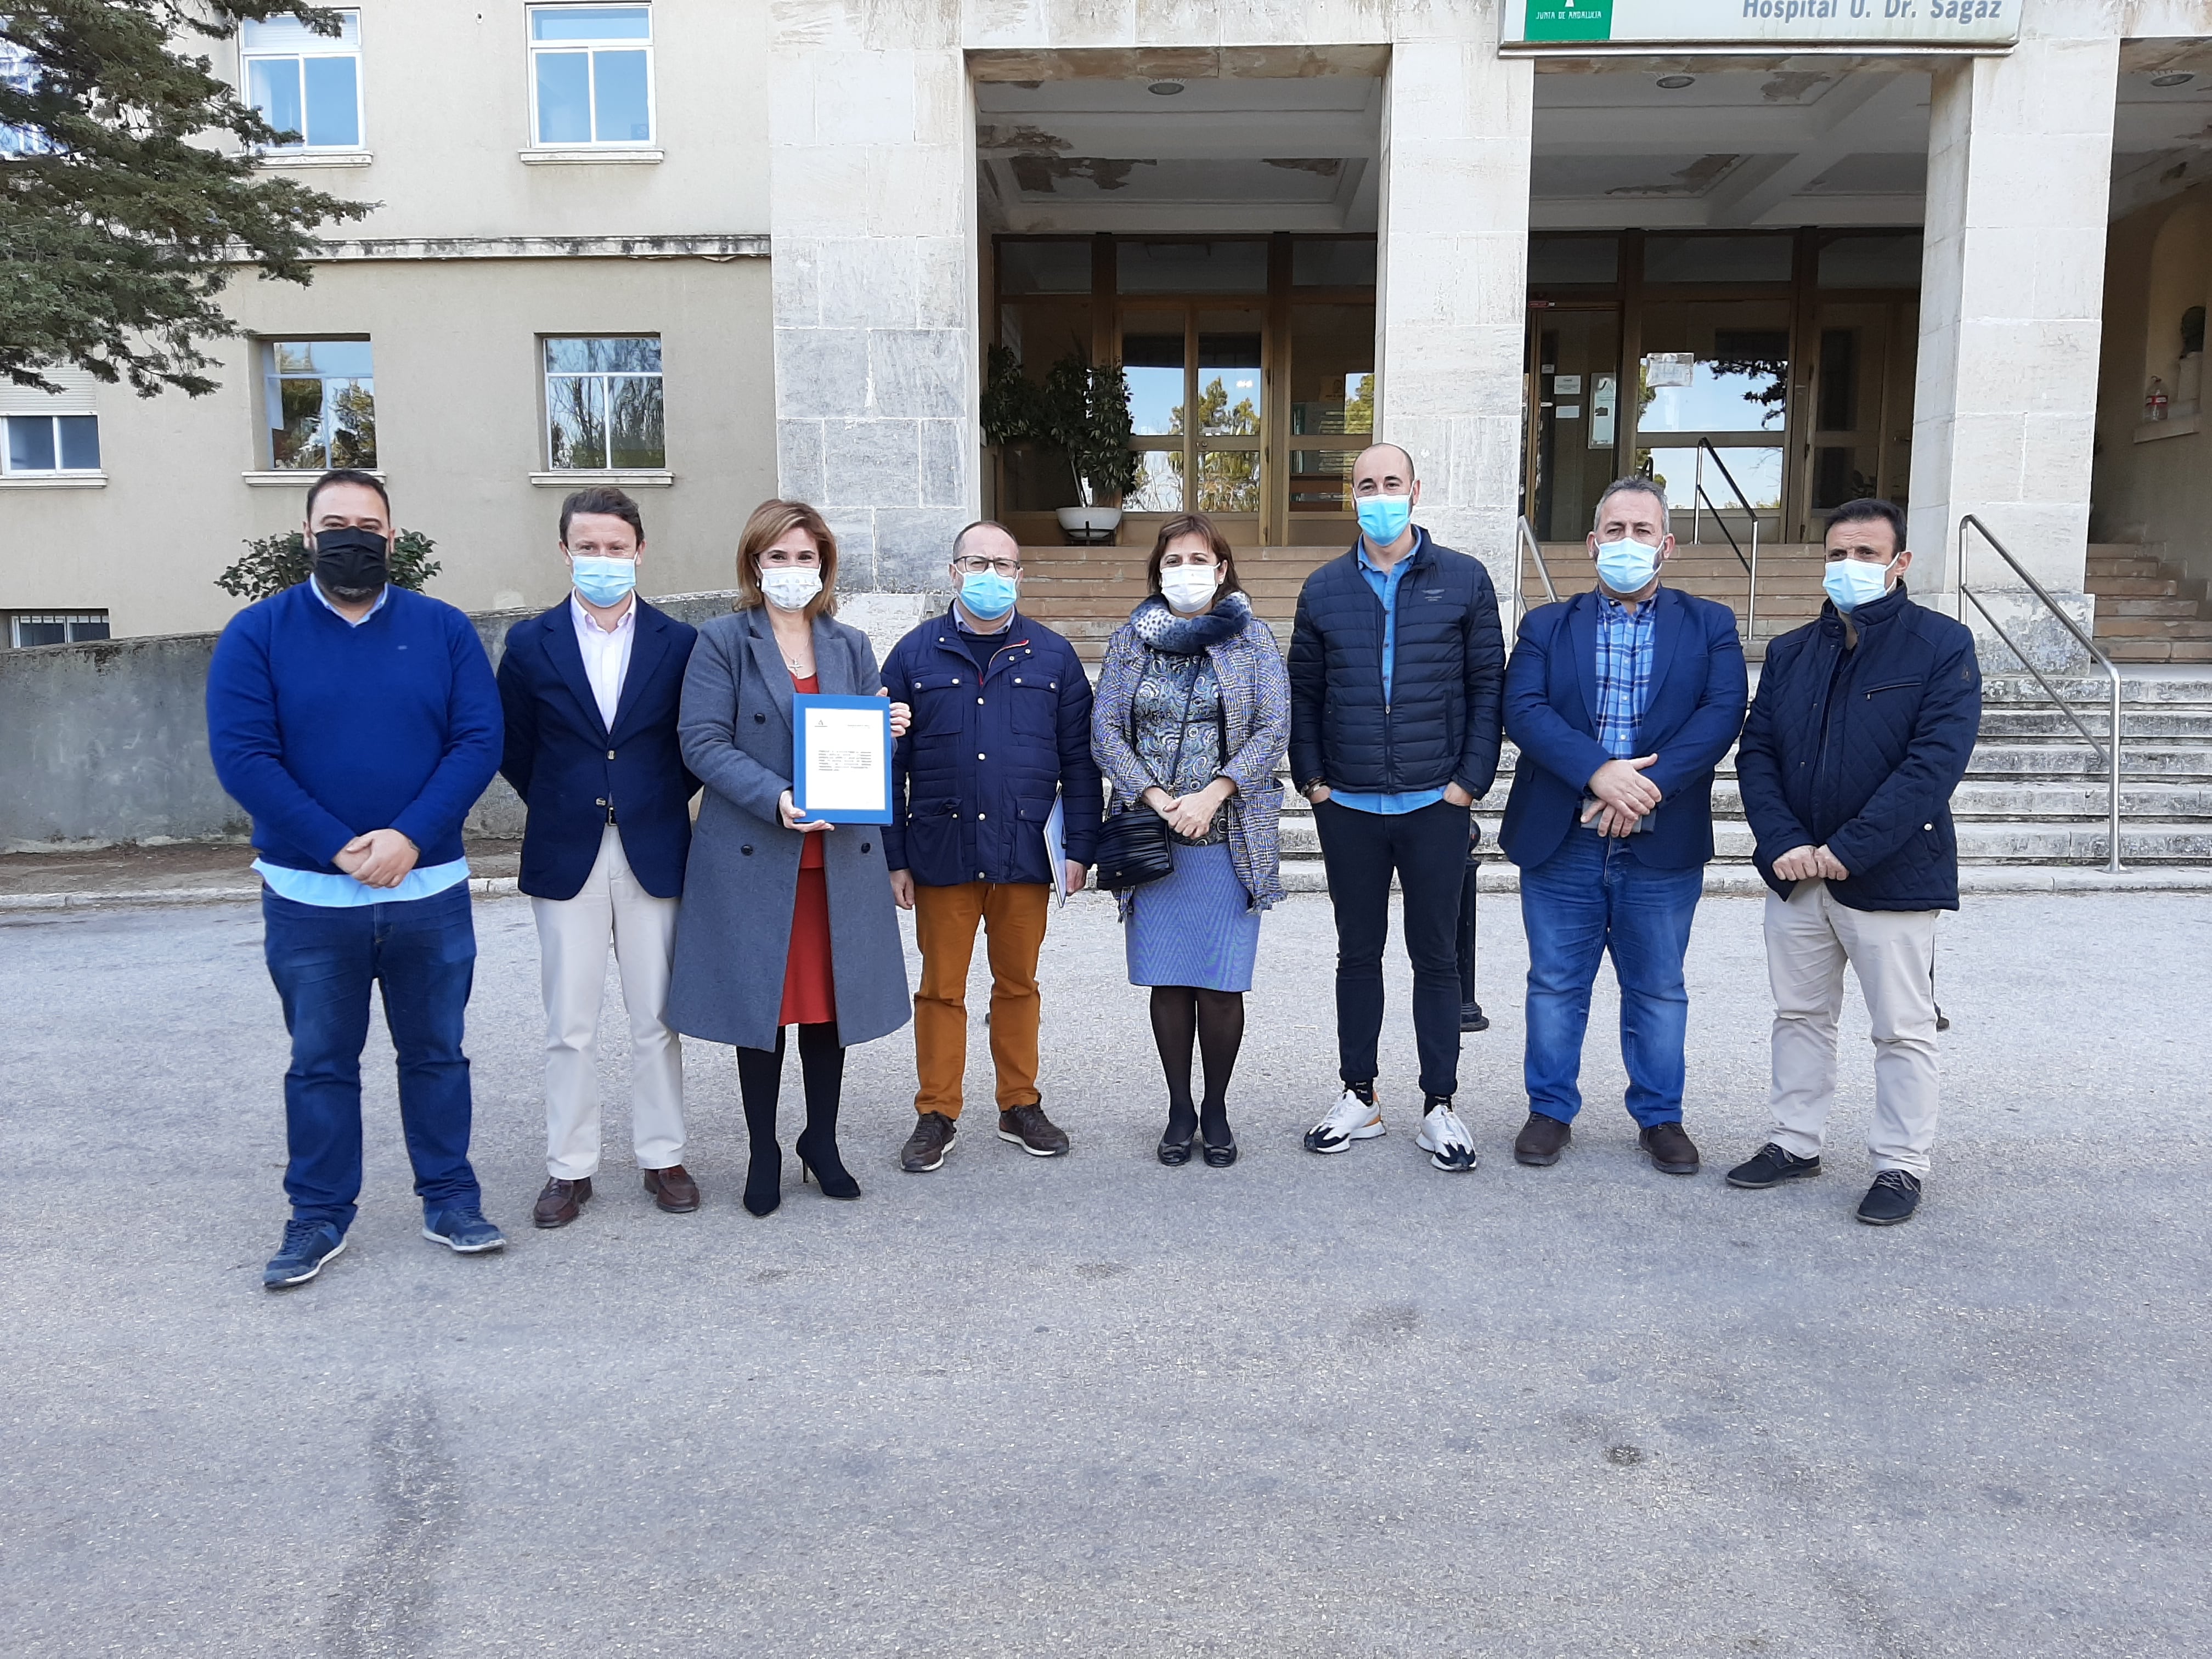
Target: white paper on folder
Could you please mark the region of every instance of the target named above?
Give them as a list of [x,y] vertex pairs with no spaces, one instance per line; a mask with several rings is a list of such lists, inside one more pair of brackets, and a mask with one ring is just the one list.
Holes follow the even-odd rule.
[[814,707],[806,709],[804,730],[807,811],[865,811],[880,807],[885,797],[890,758],[884,744],[884,717],[878,710]]
[[1064,806],[1062,799],[1057,797],[1042,829],[1054,888],[1059,905],[1064,906],[1069,895],[1066,884]]

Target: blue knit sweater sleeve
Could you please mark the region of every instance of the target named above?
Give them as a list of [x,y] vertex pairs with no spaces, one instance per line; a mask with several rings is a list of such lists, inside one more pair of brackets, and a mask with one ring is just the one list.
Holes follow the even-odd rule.
[[415,799],[397,816],[391,825],[422,849],[459,835],[465,817],[496,774],[502,752],[504,726],[500,694],[484,645],[465,613],[447,605],[443,615],[452,676],[447,730],[443,757]]
[[210,754],[221,786],[252,817],[258,831],[270,830],[283,842],[308,851],[327,866],[354,836],[354,831],[311,796],[286,767],[270,659],[270,635],[275,613],[274,602],[264,601],[235,616],[219,638],[210,666],[205,695]]

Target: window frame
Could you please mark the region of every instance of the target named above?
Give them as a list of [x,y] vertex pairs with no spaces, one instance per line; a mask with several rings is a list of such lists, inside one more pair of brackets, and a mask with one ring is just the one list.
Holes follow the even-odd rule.
[[[72,467],[62,465],[63,447],[58,422],[64,419],[88,419],[94,422],[94,449],[100,450],[99,415],[94,410],[72,410],[50,412],[35,410],[11,411],[0,415],[0,479],[38,480],[97,478],[105,477],[104,453],[90,467]],[[53,424],[52,437],[56,465],[47,468],[16,468],[12,462],[12,437],[5,429],[9,423],[17,421],[45,421]]]
[[[659,331],[629,334],[591,333],[538,336],[539,386],[541,398],[543,452],[547,472],[565,477],[665,471],[668,470],[665,387],[665,342]],[[554,433],[555,404],[551,383],[556,380],[594,380],[601,382],[602,437],[602,464],[591,467],[560,466],[556,461]],[[617,379],[653,380],[659,392],[662,451],[659,463],[645,466],[613,462],[614,425],[610,413],[611,402],[606,382]],[[651,340],[663,365],[657,369],[556,370],[550,362],[551,348],[557,343],[589,340]]]
[[[300,95],[303,127],[298,143],[265,144],[254,147],[257,155],[286,156],[304,154],[346,155],[366,152],[370,143],[366,123],[365,68],[361,12],[357,7],[334,8],[341,18],[350,18],[354,37],[349,44],[343,33],[335,37],[315,37],[328,45],[312,49],[257,50],[247,46],[246,27],[241,25],[239,33],[239,90],[241,100],[252,105],[252,64],[289,58],[300,65]],[[354,62],[355,140],[349,143],[319,144],[309,142],[305,128],[309,120],[304,60],[310,58],[350,58]]]
[[[372,459],[343,464],[375,471],[381,465],[374,402],[376,380],[374,337],[366,334],[304,336],[257,336],[254,341],[260,355],[261,413],[258,463],[270,471],[311,477],[340,464],[331,459],[331,439],[335,429],[331,387],[332,381],[356,384],[367,381],[371,400],[369,435]],[[286,379],[319,380],[323,387],[319,421],[325,461],[307,467],[278,460],[275,446],[283,408],[281,382]],[[299,372],[286,373],[277,367],[276,355],[279,347],[311,347],[325,344],[359,344],[369,348],[370,368],[367,375]]]
[[[527,58],[529,125],[526,149],[538,151],[617,151],[651,149],[661,142],[657,105],[657,41],[650,0],[546,0],[525,5],[524,31]],[[586,60],[586,105],[594,134],[598,129],[597,53],[614,50],[642,51],[645,59],[645,106],[647,134],[644,137],[552,139],[542,137],[538,64],[543,54],[581,52]],[[643,12],[647,21],[644,37],[611,37],[540,42],[534,34],[535,20],[541,14],[580,9],[608,9],[616,7]]]
[[[8,613],[8,642],[9,649],[43,648],[58,645],[97,642],[112,638],[111,613],[107,611],[26,611]],[[64,626],[64,637],[59,641],[46,641],[44,646],[24,644],[20,631],[25,623]],[[101,630],[98,635],[79,640],[73,632],[79,625],[96,624]]]

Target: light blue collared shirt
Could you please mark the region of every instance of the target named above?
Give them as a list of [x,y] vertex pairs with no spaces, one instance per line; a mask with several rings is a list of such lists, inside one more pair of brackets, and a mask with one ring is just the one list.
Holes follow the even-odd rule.
[[[1386,615],[1381,665],[1386,713],[1393,697],[1395,641],[1395,594],[1411,562],[1412,553],[1393,563],[1386,572],[1370,562],[1364,536],[1358,545],[1358,564],[1361,573],[1382,602]],[[1351,809],[1383,816],[1402,815],[1429,806],[1443,799],[1444,789],[1441,788],[1392,793],[1354,793],[1332,788],[1330,800]]]
[[[465,857],[444,865],[412,870],[396,888],[371,888],[348,874],[296,870],[257,859],[252,866],[280,898],[318,908],[354,908],[375,904],[411,902],[435,896],[469,878],[470,872]],[[343,615],[311,575],[308,582],[316,598],[342,620],[356,628],[379,612],[388,601],[390,588],[387,583],[366,616],[357,620]]]

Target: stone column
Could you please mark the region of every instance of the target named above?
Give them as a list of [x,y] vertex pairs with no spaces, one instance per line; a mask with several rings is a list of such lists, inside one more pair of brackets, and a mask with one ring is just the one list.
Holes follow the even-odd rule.
[[1400,11],[1384,99],[1378,305],[1379,437],[1409,450],[1422,481],[1423,501],[1417,516],[1438,540],[1486,562],[1503,596],[1516,592],[1514,525],[1520,493],[1533,66],[1527,58],[1500,57],[1498,1]]
[[858,7],[836,0],[783,0],[773,9],[770,211],[779,489],[820,507],[839,538],[842,590],[910,592],[940,583],[953,534],[980,511],[974,100],[958,40],[958,0],[920,0],[898,7]]
[[[2082,620],[2088,613],[2084,591],[2118,43],[2116,33],[2086,39],[2036,32],[2039,9],[2030,4],[2024,36],[2013,53],[1940,67],[1934,74],[1910,501],[1914,589],[1923,596],[1957,592],[1961,514],[1980,517],[2031,573]],[[1968,564],[1972,587],[2025,590],[1995,554],[1976,541]],[[2029,630],[2063,658],[2060,629],[2047,622]],[[1990,667],[2016,668],[2002,645],[1992,643]],[[2002,607],[2008,629],[2039,606]]]

